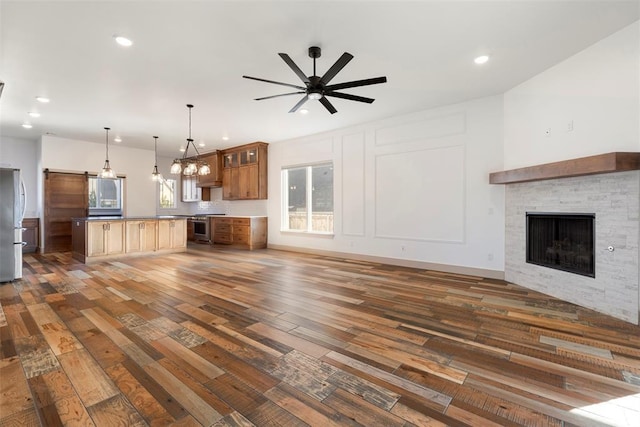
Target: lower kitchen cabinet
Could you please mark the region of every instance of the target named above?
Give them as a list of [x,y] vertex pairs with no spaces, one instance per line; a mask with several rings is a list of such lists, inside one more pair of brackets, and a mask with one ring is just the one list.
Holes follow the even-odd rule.
[[181,220],[169,219],[158,220],[158,250],[186,248],[187,240],[187,235],[186,220],[180,219]]
[[251,250],[253,249],[266,248],[267,244],[267,217],[231,217],[217,218],[211,218],[212,224],[213,244],[225,244],[247,249]]
[[87,263],[105,260],[113,257],[143,255],[160,251],[165,252],[186,252],[186,219],[158,219],[152,217],[144,218],[128,219],[124,218],[112,219],[72,218],[72,256],[82,262]]
[[124,253],[124,221],[93,221],[88,223],[87,241],[88,239],[87,256],[112,255],[120,254]]
[[145,252],[154,251],[156,248],[157,220],[133,220],[135,221],[126,220],[126,253]]
[[38,252],[39,248],[39,218],[24,218],[22,222],[23,232],[22,236],[23,240],[26,244],[22,249],[22,253],[29,253]]

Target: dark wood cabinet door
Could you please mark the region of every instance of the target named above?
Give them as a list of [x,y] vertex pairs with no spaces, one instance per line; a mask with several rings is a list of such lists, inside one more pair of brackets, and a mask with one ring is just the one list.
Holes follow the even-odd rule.
[[54,172],[45,172],[44,181],[44,191],[45,195],[43,223],[44,227],[44,252],[61,252],[72,251],[72,236],[71,217],[86,217],[88,212],[88,177],[83,174],[62,173]]
[[27,243],[23,248],[22,253],[31,253],[39,251],[39,218],[24,218],[22,222],[23,230],[22,241]]

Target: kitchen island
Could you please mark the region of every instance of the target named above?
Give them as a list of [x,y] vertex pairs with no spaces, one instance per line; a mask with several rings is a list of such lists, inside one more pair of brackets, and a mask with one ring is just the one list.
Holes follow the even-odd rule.
[[155,253],[185,252],[187,248],[187,235],[186,218],[177,216],[151,216],[147,217],[94,217],[72,218],[72,256],[83,263],[89,263],[117,257],[141,255]]

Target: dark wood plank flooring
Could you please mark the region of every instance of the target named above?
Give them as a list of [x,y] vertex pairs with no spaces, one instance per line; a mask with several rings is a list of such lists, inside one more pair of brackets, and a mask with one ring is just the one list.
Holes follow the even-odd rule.
[[502,281],[272,250],[247,252],[199,245],[182,254],[132,258],[90,265],[79,264],[66,253],[26,255],[24,279],[0,286],[0,426],[56,425],[297,426],[354,425],[373,426],[640,426],[640,328]]

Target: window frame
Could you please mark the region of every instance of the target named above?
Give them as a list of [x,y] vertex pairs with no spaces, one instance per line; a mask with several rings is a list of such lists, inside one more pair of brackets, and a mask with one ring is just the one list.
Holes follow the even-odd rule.
[[[281,169],[281,198],[282,204],[281,209],[281,225],[280,230],[284,233],[297,233],[310,235],[327,236],[331,237],[334,236],[335,224],[335,203],[332,210],[333,219],[334,218],[331,231],[318,231],[312,229],[313,225],[313,169],[316,167],[329,167],[334,171],[334,162],[331,160],[319,162],[284,166]],[[305,230],[299,229],[290,229],[289,226],[289,171],[296,169],[306,169],[306,190],[305,199],[306,205],[307,227]],[[332,201],[335,201],[335,177],[333,174],[332,179]]]
[[[89,217],[104,216],[123,216],[125,211],[124,200],[125,202],[125,189],[126,177],[119,177],[112,179],[100,178],[96,175],[88,175],[88,192],[87,196],[90,201],[91,195],[91,180],[96,180],[96,188],[101,180],[118,181],[120,184],[115,187],[119,187],[119,193],[117,199],[119,202],[119,208],[109,208],[91,207],[89,202],[87,207],[88,215]],[[100,200],[99,196],[96,196],[96,204]]]
[[[177,196],[178,186],[177,179],[173,178],[167,178],[158,183],[158,205],[159,209],[164,209],[168,210],[177,208],[177,201],[178,197]],[[173,182],[173,199],[172,206],[162,206],[162,186],[169,182],[169,181]]]

